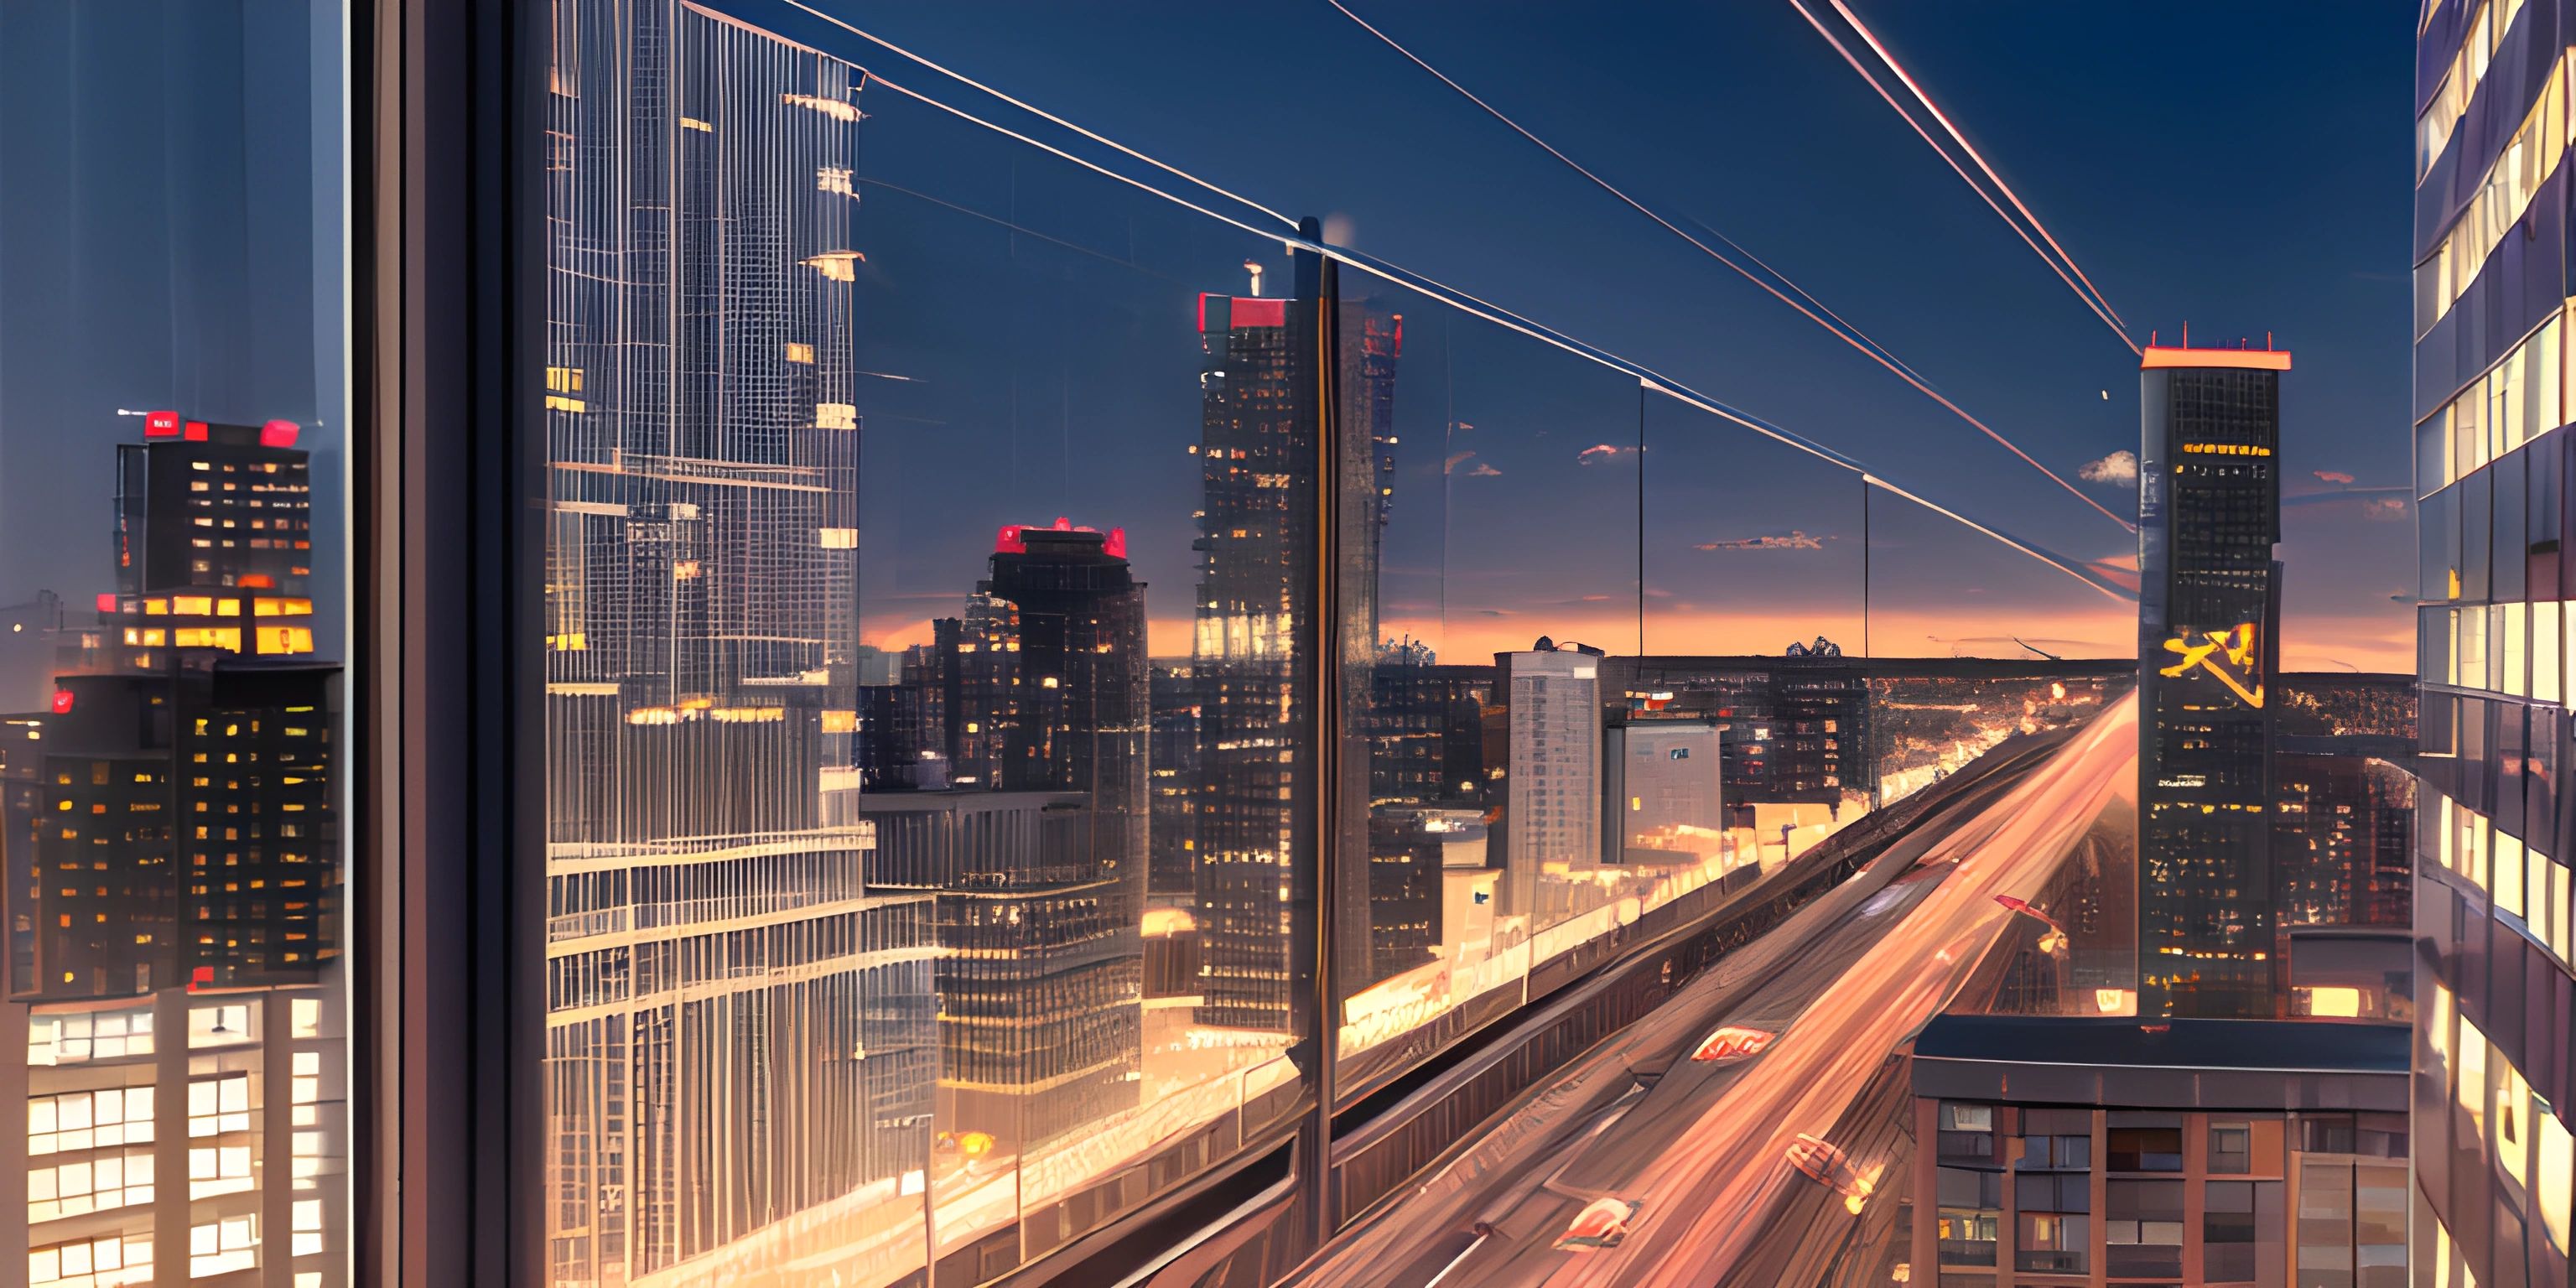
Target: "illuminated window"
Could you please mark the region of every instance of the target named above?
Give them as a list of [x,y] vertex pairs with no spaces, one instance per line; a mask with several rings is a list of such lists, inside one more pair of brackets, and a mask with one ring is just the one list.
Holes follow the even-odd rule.
[[[2446,237],[2415,274],[2416,330],[2419,336],[2430,330],[2466,292],[2490,253],[2521,218],[2536,193],[2555,168],[2568,143],[2567,63],[2563,60],[2551,68],[2536,103],[2497,158]],[[2483,71],[2484,55],[2478,53],[2472,85]],[[2468,49],[2475,51],[2483,42],[2473,38]],[[2451,82],[2460,82],[2457,64]]]
[[2538,1145],[2536,1203],[2553,1246],[2565,1253],[2569,1248],[2571,1186],[2576,1186],[2576,1140],[2555,1114],[2536,1107],[2534,1116]]
[[2525,854],[2522,842],[2508,833],[2494,833],[2494,851],[2491,869],[2494,878],[2489,891],[2496,912],[2522,917],[2525,908],[2524,885],[2526,877]]
[[2527,674],[2527,605],[2517,602],[2503,606],[2501,691],[2514,696],[2527,696],[2529,689]]
[[29,1097],[28,1102],[28,1153],[31,1158],[55,1153],[151,1142],[154,1138],[154,1089],[147,1086]]
[[28,1173],[28,1219],[31,1224],[153,1202],[153,1154],[148,1150],[135,1150],[117,1154],[31,1167]]
[[2533,605],[2531,615],[2532,642],[2531,647],[2532,697],[2544,702],[2558,702],[2561,696],[2562,663],[2560,645],[2561,606],[2543,603]]
[[255,1215],[243,1215],[193,1227],[190,1232],[190,1277],[203,1278],[253,1268],[258,1265],[258,1237]]
[[29,1252],[28,1288],[122,1288],[127,1285],[145,1285],[153,1281],[152,1244],[148,1236],[111,1235],[40,1247]]
[[2477,1136],[2484,1137],[2487,1115],[2488,1081],[2487,1066],[2487,1043],[2482,1031],[2464,1015],[2459,1021],[2459,1067],[2455,1098],[2461,1109],[2468,1113]]

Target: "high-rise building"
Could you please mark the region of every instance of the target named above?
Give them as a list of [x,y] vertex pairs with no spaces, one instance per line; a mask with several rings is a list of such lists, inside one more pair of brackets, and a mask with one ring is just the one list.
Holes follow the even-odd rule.
[[2271,901],[2272,765],[2267,687],[2277,667],[2279,489],[2279,380],[2291,363],[2287,351],[2148,347],[2143,356],[2140,470],[2140,840],[2138,874],[2139,1013],[2146,1016],[2267,1017],[2279,1011]]
[[1534,650],[1497,655],[1509,710],[1510,732],[1505,804],[1504,915],[1535,917],[1542,926],[1576,910],[1551,896],[1564,883],[1545,879],[1550,868],[1560,873],[1596,868],[1602,863],[1602,737],[1599,651],[1575,645],[1558,646],[1543,638]]
[[2506,2],[2427,5],[2417,35],[2412,410],[2420,565],[2417,587],[2419,707],[2414,883],[2415,1145],[2413,1256],[2418,1285],[2562,1283],[2576,1239],[2569,1172],[2576,1164],[2576,1023],[2566,1002],[2576,984],[2576,798],[2564,778],[2576,755],[2569,717],[2571,640],[2576,640],[2576,512],[2568,505],[2570,295],[2567,283],[2568,15],[2561,6]]
[[939,1052],[936,1122],[943,1133],[985,1133],[1001,1153],[1014,1154],[1061,1138],[1138,1104],[1142,1018],[1141,871],[1123,871],[1097,852],[1117,834],[1100,826],[1086,792],[962,789],[869,793],[860,803],[878,838],[872,889],[919,892],[936,898],[940,954],[937,969]]
[[1719,726],[1711,722],[1688,720],[1638,720],[1611,724],[1603,733],[1603,861],[1624,864],[1696,863],[1722,853],[1725,827]]
[[1369,792],[1372,802],[1469,807],[1481,805],[1491,781],[1484,755],[1484,711],[1492,704],[1495,670],[1488,666],[1439,664],[1418,646],[1381,649],[1371,677],[1373,695],[1364,726],[1368,746]]
[[[1358,300],[1339,304],[1328,320],[1322,312],[1324,265],[1301,255],[1297,293],[1286,300],[1202,294],[1197,310],[1203,347],[1199,581],[1192,658],[1201,739],[1193,885],[1206,982],[1199,1017],[1207,1025],[1285,1034],[1296,1031],[1297,979],[1310,968],[1297,957],[1288,918],[1314,898],[1314,792],[1331,791],[1341,846],[1350,854],[1367,852],[1366,763],[1346,757],[1343,782],[1319,784],[1311,779],[1315,717],[1317,664],[1315,640],[1335,633],[1375,642],[1377,562],[1387,492],[1379,444],[1388,437],[1401,320]],[[1322,628],[1314,553],[1328,429],[1319,397],[1329,319],[1337,400],[1331,422],[1344,551],[1338,621]],[[1348,685],[1338,697],[1347,720],[1365,715],[1366,687]],[[1335,893],[1348,917],[1365,916],[1365,882]],[[1358,952],[1365,939],[1345,935],[1344,946]]]
[[1145,655],[1145,586],[1132,578],[1122,530],[1102,533],[1060,519],[1053,527],[1005,526],[962,618],[936,620],[919,687],[938,688],[950,782],[932,792],[893,782],[861,802],[880,842],[873,888],[927,892],[938,900],[940,1070],[937,1121],[949,1135],[980,1131],[1011,1151],[1056,1139],[1135,1105],[1141,1047],[1142,927],[1148,863],[1148,665]]
[[931,894],[872,884],[873,824],[858,812],[857,462],[853,356],[860,73],[847,64],[674,0],[565,0],[548,51],[544,412],[548,963],[544,1220],[553,1283],[594,1284],[854,1273],[888,1222],[920,1221],[937,1065]]
[[62,676],[44,726],[38,776],[58,820],[18,856],[18,914],[32,925],[30,970],[11,981],[11,995],[28,1000],[132,996],[180,985],[195,988],[314,982],[339,951],[339,832],[330,723],[336,711],[336,667],[312,662],[252,663],[222,658],[203,668],[144,675]]
[[343,1283],[337,1193],[346,1169],[338,965],[342,947],[337,665],[312,659],[309,491],[296,425],[221,426],[151,412],[144,443],[119,445],[111,567],[117,589],[98,596],[99,627],[63,631],[45,708],[8,719],[0,761],[0,853],[9,930],[5,1048],[28,1056],[0,1062],[0,1102],[24,1106],[30,1131],[0,1135],[0,1174],[26,1177],[26,1256],[50,1283],[86,1267],[102,1282]]

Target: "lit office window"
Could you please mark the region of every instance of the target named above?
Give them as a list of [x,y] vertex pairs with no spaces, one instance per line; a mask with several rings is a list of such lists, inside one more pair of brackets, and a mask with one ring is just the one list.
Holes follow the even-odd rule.
[[2536,1179],[2533,1186],[2535,1205],[2553,1245],[2563,1252],[2570,1250],[2571,1190],[2576,1190],[2576,1141],[2559,1117],[2544,1106],[2535,1106],[2534,1118],[2537,1129]]

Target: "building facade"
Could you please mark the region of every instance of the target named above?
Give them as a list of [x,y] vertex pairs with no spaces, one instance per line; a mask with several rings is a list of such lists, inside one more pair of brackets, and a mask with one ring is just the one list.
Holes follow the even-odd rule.
[[2185,1020],[2149,1027],[2125,1018],[2052,1018],[1940,1015],[1914,1042],[1911,1282],[1965,1288],[2007,1284],[2336,1285],[2340,1288],[2408,1288],[2406,1031],[2385,1025]]
[[216,425],[164,411],[146,415],[144,442],[118,445],[111,551],[115,590],[97,596],[95,625],[47,631],[58,646],[45,707],[8,720],[0,762],[0,854],[11,943],[0,1034],[27,1057],[0,1063],[0,1102],[22,1107],[29,1130],[0,1136],[0,1207],[23,1200],[28,1221],[8,1252],[36,1283],[340,1284],[347,1149],[339,969],[343,945],[338,665],[312,658],[310,486],[296,424]]
[[2576,561],[2569,561],[2567,344],[2568,248],[2569,33],[2576,14],[2553,0],[2447,0],[2424,7],[2417,36],[2413,419],[2420,547],[2414,997],[2416,1020],[2414,1252],[2418,1285],[2564,1284],[2569,1276],[2571,1168],[2576,1168],[2576,1029],[2567,999],[2576,988],[2570,797],[2559,778],[2570,757],[2567,668]]
[[[1315,552],[1320,549],[1318,487],[1336,486],[1345,562],[1336,570],[1340,631],[1375,644],[1377,564],[1389,491],[1379,444],[1387,437],[1400,339],[1398,319],[1361,301],[1337,302],[1329,319],[1322,312],[1324,264],[1301,254],[1293,298],[1199,296],[1198,323],[1203,345],[1199,569],[1191,665],[1201,746],[1194,805],[1193,887],[1206,984],[1199,1015],[1205,1025],[1280,1034],[1294,1033],[1300,971],[1288,918],[1317,895],[1295,858],[1314,846],[1313,793],[1330,789],[1340,843],[1351,853],[1366,852],[1366,761],[1347,757],[1344,782],[1317,784],[1294,750],[1316,736],[1317,659],[1296,642],[1321,609]],[[1337,392],[1333,452],[1341,476],[1326,481],[1322,392],[1328,381]],[[1366,914],[1365,882],[1353,882],[1337,896],[1350,917]],[[1365,684],[1335,695],[1347,719],[1365,713]]]
[[545,467],[546,1055],[548,1275],[560,1285],[736,1279],[820,1283],[923,1257],[919,1241],[889,1245],[885,1230],[920,1228],[938,1052],[933,1006],[933,895],[871,883],[875,840],[858,798],[857,419],[852,400],[855,168],[862,117],[856,68],[674,0],[627,5],[574,0],[556,6],[547,72]]
[[1534,650],[1499,655],[1510,725],[1505,802],[1503,915],[1530,918],[1540,927],[1574,913],[1567,881],[1551,879],[1602,865],[1602,748],[1601,653],[1573,645],[1560,647],[1543,638]]
[[2141,362],[2142,426],[2140,458],[2140,842],[2138,872],[2139,1014],[2152,1016],[2253,1017],[2277,1014],[2271,883],[2271,720],[2265,697],[2277,656],[2279,379],[2291,360],[2287,351],[2148,347]]

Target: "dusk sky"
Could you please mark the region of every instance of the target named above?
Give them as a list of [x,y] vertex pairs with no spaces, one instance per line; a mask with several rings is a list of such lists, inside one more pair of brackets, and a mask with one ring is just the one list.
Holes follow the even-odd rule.
[[[2405,670],[2411,651],[2407,284],[2412,6],[2393,0],[2256,19],[2220,5],[1855,5],[2145,340],[2274,341],[2297,356],[2284,386],[2286,667]],[[1610,197],[1320,2],[1281,10],[1171,4],[821,7],[949,67],[1283,213],[1323,215],[1334,240],[1510,308],[1863,461],[1882,476],[2073,559],[2134,563],[2133,537],[1835,338]],[[1057,514],[1134,531],[1162,652],[1179,651],[1187,612],[1198,354],[1188,312],[1197,290],[1244,292],[1243,257],[1270,259],[1274,296],[1288,271],[1279,249],[873,87],[863,162],[873,333],[914,332],[882,359],[916,383],[869,414],[870,637],[898,644],[962,595],[979,562],[964,533]],[[1354,9],[1504,112],[1683,227],[1701,220],[1797,282],[1959,404],[2067,478],[2138,441],[2136,359],[1787,4],[1630,5],[1607,17],[1529,5],[1353,4]],[[1679,404],[1641,400],[1629,378],[1369,282],[1408,322],[1394,415],[1404,434],[1388,532],[1385,619],[1461,660],[1544,633],[1633,648],[1642,589],[1646,646],[1660,652],[1772,651],[1819,633],[1860,645],[1860,496],[1851,476]],[[2014,636],[2069,655],[2131,655],[2132,611],[2058,571],[1882,493],[1870,508],[1868,645],[1879,654],[2015,653]],[[994,121],[1265,228],[1264,216],[1036,119],[774,0],[727,0],[721,7]],[[2131,486],[2079,482],[2113,511],[2135,512]],[[1642,415],[1647,454],[1640,544],[1635,452]],[[961,490],[921,483],[953,468]]]

